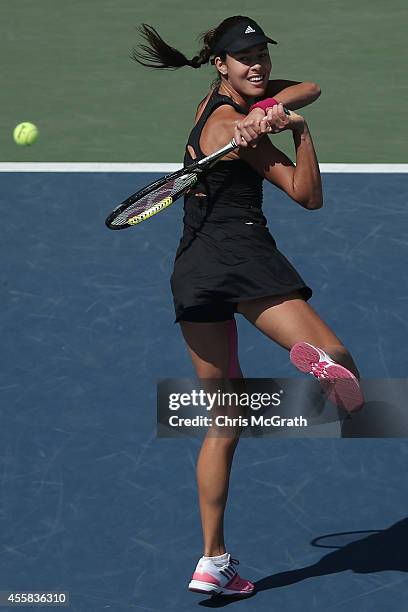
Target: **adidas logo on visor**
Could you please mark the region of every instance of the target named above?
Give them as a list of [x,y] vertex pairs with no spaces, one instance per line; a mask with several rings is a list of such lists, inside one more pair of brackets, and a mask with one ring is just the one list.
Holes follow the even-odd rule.
[[245,34],[254,33],[255,33],[255,31],[249,24],[245,31]]

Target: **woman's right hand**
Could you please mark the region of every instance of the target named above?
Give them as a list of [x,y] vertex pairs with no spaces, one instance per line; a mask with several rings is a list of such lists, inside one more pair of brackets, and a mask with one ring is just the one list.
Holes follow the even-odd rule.
[[244,148],[249,146],[255,149],[260,138],[270,131],[266,118],[265,112],[261,108],[256,108],[250,112],[250,113],[235,124],[234,135],[234,140],[239,146]]
[[268,110],[265,119],[269,128],[267,133],[277,134],[285,130],[290,130],[294,131],[303,130],[305,123],[305,121],[303,117],[291,110],[289,116],[284,112],[283,104],[279,104],[274,106]]

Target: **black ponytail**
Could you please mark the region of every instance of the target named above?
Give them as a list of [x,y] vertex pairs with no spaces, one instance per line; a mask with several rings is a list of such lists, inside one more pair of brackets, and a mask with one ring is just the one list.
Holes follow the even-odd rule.
[[202,65],[209,62],[211,54],[211,50],[209,46],[205,45],[198,55],[189,60],[180,52],[166,43],[152,26],[143,23],[139,30],[147,44],[140,44],[132,50],[131,58],[140,64],[146,67],[160,69],[176,69],[185,66],[190,66],[194,68],[198,68]]
[[[200,38],[203,44],[203,46],[198,55],[189,60],[180,52],[167,44],[153,27],[147,24],[143,24],[139,27],[139,31],[147,44],[140,44],[132,50],[131,59],[146,67],[158,69],[168,69],[173,70],[185,66],[189,66],[195,68],[199,68],[203,65],[209,63],[217,43],[228,29],[232,26],[242,21],[246,21],[249,18],[242,16],[234,16],[224,20],[219,26],[202,34]],[[217,54],[224,60],[226,56],[225,52]]]

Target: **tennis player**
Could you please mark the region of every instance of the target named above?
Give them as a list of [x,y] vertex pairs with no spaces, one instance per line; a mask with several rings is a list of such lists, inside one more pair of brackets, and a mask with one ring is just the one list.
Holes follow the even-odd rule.
[[[292,200],[308,210],[317,210],[323,206],[321,177],[310,131],[304,118],[293,111],[311,103],[319,97],[320,89],[315,83],[269,80],[272,65],[267,44],[277,44],[250,18],[234,15],[203,35],[203,46],[199,54],[191,60],[165,43],[153,27],[144,25],[141,31],[147,43],[134,50],[133,59],[146,66],[172,69],[184,66],[199,67],[212,61],[217,71],[217,80],[199,106],[185,152],[185,166],[222,147],[234,137],[241,148],[229,154],[208,171],[185,198],[184,231],[177,252],[171,281],[177,321],[180,325],[198,377],[208,379],[243,377],[237,355],[237,340],[234,316],[238,312],[272,340],[290,351],[290,358],[297,368],[318,377],[333,401],[351,411],[363,404],[357,368],[346,347],[308,303],[313,291],[275,245],[262,211],[262,184],[265,179],[284,191]],[[239,434],[229,437],[205,437],[198,459],[197,474],[205,553],[199,561],[189,586],[190,590],[211,594],[250,595],[255,588],[251,582],[240,577],[235,568],[236,562],[226,550],[223,532],[224,514],[233,455],[239,438]],[[269,133],[276,134],[285,130],[292,131],[296,160],[296,165],[265,136]],[[287,115],[284,106],[292,111]]]

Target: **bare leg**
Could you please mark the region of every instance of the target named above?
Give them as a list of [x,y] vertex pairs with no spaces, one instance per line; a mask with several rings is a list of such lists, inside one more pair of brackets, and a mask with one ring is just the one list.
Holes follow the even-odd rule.
[[289,351],[295,343],[303,341],[321,348],[326,352],[336,361],[351,371],[356,377],[360,379],[358,370],[350,353],[341,341],[308,303],[304,301],[297,292],[283,297],[271,297],[245,301],[239,304],[238,309],[244,316],[267,336]]
[[[239,440],[239,432],[234,436],[226,438],[207,435],[203,442],[199,455],[197,465],[197,477],[200,509],[204,542],[204,556],[217,556],[225,553],[224,532],[223,528],[225,508],[228,494],[230,472],[235,449]],[[227,321],[219,323],[203,323],[181,322],[181,328],[199,378],[215,379],[226,378],[230,375],[242,379],[242,373],[240,369],[236,352],[236,339],[234,335],[233,323]]]
[[197,466],[197,477],[199,493],[200,510],[204,542],[204,556],[217,556],[225,553],[224,528],[224,514],[228,493],[230,472],[234,453],[238,440],[213,437],[206,437],[201,448]]

